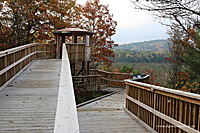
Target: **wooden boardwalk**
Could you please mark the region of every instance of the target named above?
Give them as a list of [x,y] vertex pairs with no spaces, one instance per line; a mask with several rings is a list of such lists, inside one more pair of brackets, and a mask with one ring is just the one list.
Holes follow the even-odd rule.
[[29,132],[44,133],[49,132],[53,132],[54,128],[55,116],[57,104],[58,91],[60,78],[61,60],[52,59],[54,60],[37,60],[21,74],[7,87],[0,93],[0,132],[6,133],[7,132],[11,132],[15,133],[20,132],[26,133]]
[[89,104],[82,107],[78,108],[78,116],[80,132],[81,133],[130,133],[143,133],[150,132],[146,129],[134,119],[126,113],[123,109],[125,105],[125,100],[124,91],[126,90],[117,88],[118,90],[122,90],[118,93],[105,98]]

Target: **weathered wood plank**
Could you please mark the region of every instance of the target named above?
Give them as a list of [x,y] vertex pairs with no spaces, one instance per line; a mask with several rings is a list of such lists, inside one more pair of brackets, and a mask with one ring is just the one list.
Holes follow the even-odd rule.
[[57,102],[58,90],[60,78],[61,60],[38,60],[34,62],[11,83],[0,93],[0,132],[16,132],[14,133],[23,132],[43,132],[41,133],[53,132],[55,119],[56,108]]

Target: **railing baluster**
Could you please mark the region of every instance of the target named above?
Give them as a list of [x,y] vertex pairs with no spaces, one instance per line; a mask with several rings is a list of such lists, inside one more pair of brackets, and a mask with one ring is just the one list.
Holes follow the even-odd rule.
[[[137,111],[135,117],[140,118],[139,122],[148,128],[151,132],[153,129],[157,132],[168,133],[168,132],[173,133],[192,132],[197,133],[200,129],[200,97],[198,94],[194,94],[165,88],[138,82],[135,81],[125,80],[126,84],[126,98],[126,102],[128,102],[128,104],[126,104],[126,109],[131,111],[132,105],[133,104],[137,107]],[[153,91],[153,97],[150,95],[151,91],[152,89]],[[151,99],[153,99],[153,102],[151,102]],[[136,98],[135,94],[137,94]],[[149,101],[147,100],[145,99],[149,99]],[[153,104],[153,108],[152,106],[151,104]],[[144,122],[140,122],[141,120]],[[146,124],[142,123],[145,122]]]
[[200,105],[198,105],[198,112],[199,110],[198,115],[198,120],[197,127],[198,125],[197,130],[200,131]]

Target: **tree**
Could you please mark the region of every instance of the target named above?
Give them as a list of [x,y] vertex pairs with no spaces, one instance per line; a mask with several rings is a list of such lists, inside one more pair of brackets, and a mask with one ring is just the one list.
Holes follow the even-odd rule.
[[42,1],[36,0],[26,1],[20,0],[18,1],[9,0],[5,1],[1,1],[0,4],[1,8],[0,9],[0,28],[1,26],[0,35],[0,50],[11,47],[27,44],[33,42],[53,42],[53,39],[52,30],[60,29],[62,28],[69,27],[72,23],[72,18],[74,18],[75,13],[73,12],[77,12],[80,10],[79,9],[76,5],[76,4],[75,0],[48,0],[50,1],[44,0],[40,0]]
[[183,54],[183,50],[180,44],[183,43],[180,39],[181,39],[183,34],[177,30],[175,32],[174,30],[172,34],[171,32],[171,38],[169,40],[168,45],[169,49],[168,54],[170,56],[163,58],[168,62],[164,64],[162,64],[162,66],[164,70],[167,75],[165,75],[169,78],[167,82],[168,87],[173,88],[177,88],[177,83],[179,82],[180,78],[180,74],[183,68],[183,63],[181,62],[181,58]]
[[82,11],[79,17],[79,19],[82,23],[82,27],[83,27],[88,30],[94,32],[92,43],[93,43],[92,50],[92,59],[93,65],[95,68],[101,63],[99,62],[103,62],[103,64],[109,67],[110,67],[113,61],[113,59],[115,55],[113,48],[115,46],[117,46],[114,42],[111,37],[115,34],[116,34],[116,30],[117,22],[113,20],[113,14],[112,16],[109,12],[108,6],[101,4],[100,5],[100,0],[88,0],[84,6],[80,6]]

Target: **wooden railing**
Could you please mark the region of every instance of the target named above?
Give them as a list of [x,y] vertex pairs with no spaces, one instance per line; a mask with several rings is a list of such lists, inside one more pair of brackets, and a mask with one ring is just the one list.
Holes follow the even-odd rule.
[[187,132],[192,133],[196,133],[200,131],[200,95],[171,89],[166,88],[152,85],[133,81],[129,80],[125,80],[126,86],[126,106],[125,111],[131,115],[152,132],[169,133],[177,133],[175,132],[183,133]]
[[97,91],[97,93],[99,93],[101,89],[101,75],[87,75],[85,76],[75,76],[71,77],[73,78],[73,84],[75,89],[85,89],[93,91]]
[[43,44],[36,43],[32,44],[29,44],[14,48],[10,49],[0,52],[0,91],[2,90],[14,79],[24,70],[36,59],[41,58],[54,58],[55,56],[55,45],[53,44]]
[[[91,74],[97,75],[101,75],[102,76],[101,79],[101,83],[104,84],[109,85],[107,86],[118,87],[125,87],[125,84],[124,79],[132,79],[134,74],[122,73],[106,72],[108,71],[97,70],[91,69],[90,72],[91,70]],[[135,80],[139,82],[141,82],[148,83],[149,81],[149,76],[147,75],[146,77],[142,78],[137,78],[133,80]]]
[[76,43],[72,44],[66,44],[68,53],[68,55],[70,63],[75,63],[87,61],[85,60],[86,58],[86,45],[85,43],[81,44],[79,43]]
[[63,44],[62,55],[62,62],[60,79],[59,90],[57,104],[56,116],[55,120],[54,129],[54,133],[79,133],[79,129],[77,113],[73,86],[71,73],[69,60],[65,44]]

